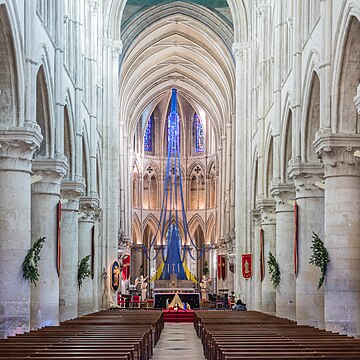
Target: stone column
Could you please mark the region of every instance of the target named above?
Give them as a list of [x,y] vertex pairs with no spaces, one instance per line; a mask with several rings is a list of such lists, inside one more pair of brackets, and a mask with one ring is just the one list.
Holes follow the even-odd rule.
[[103,280],[102,273],[101,248],[102,244],[101,239],[102,241],[101,232],[101,208],[97,208],[95,211],[95,216],[94,220],[95,224],[95,236],[94,241],[95,239],[94,260],[94,272],[93,276],[94,280],[93,294],[94,302],[94,311],[97,311],[101,309],[102,293],[102,284]]
[[46,326],[55,326],[59,325],[59,277],[57,271],[57,207],[60,196],[60,186],[61,180],[65,174],[67,167],[66,162],[62,160],[45,159],[43,160],[36,160],[33,164],[32,169],[35,174],[41,176],[42,180],[32,185],[31,211],[31,234],[32,244],[41,237],[46,237],[40,255],[41,259],[38,263],[39,280],[36,285],[31,284],[31,304],[30,325],[32,329],[37,329]]
[[276,257],[281,273],[281,280],[276,290],[276,316],[293,320],[295,320],[296,310],[296,296],[293,248],[294,230],[293,205],[289,204],[289,201],[294,200],[295,196],[294,187],[289,184],[278,184],[271,187],[271,191],[276,203]]
[[257,208],[259,209],[261,216],[261,226],[264,232],[264,249],[265,275],[264,279],[262,283],[262,311],[270,314],[275,315],[276,309],[276,294],[270,279],[268,263],[267,265],[269,251],[271,251],[274,256],[276,256],[276,227],[275,204],[273,200],[269,199],[262,199],[256,201]]
[[360,283],[359,279],[360,257],[360,159],[354,156],[354,152],[360,149],[360,136],[349,134],[322,134],[314,142],[316,150],[323,160],[324,164],[325,190],[325,245],[329,253],[330,261],[325,281],[324,299],[325,303],[325,325],[327,330],[342,333],[353,336],[360,336]]
[[259,210],[253,209],[252,212],[253,224],[254,234],[253,257],[253,277],[252,281],[254,284],[253,294],[254,298],[252,302],[253,306],[253,310],[262,311],[262,285],[260,271],[260,232],[261,218]]
[[29,128],[18,128],[9,130],[0,130],[0,137],[0,241],[1,245],[0,258],[0,338],[10,336],[30,330],[30,282],[24,280],[21,268],[22,263],[31,245],[30,236],[30,219],[31,187],[30,183],[31,161],[34,151],[38,148],[42,139],[40,132]]
[[[80,202],[79,234],[79,261],[86,256],[91,254],[91,248],[92,234],[94,223],[95,209],[97,209],[99,203],[97,198],[89,197],[81,197]],[[79,292],[78,315],[80,316],[94,312],[94,305],[95,301],[93,295],[94,280],[89,276],[83,281],[82,286]],[[91,258],[90,256],[89,265],[91,262]]]
[[304,325],[308,325],[320,328],[324,328],[324,294],[323,287],[317,290],[320,273],[320,269],[308,263],[312,253],[312,236],[314,231],[322,239],[324,239],[324,190],[313,184],[323,179],[323,170],[321,165],[313,166],[304,164],[299,168],[294,168],[290,170],[291,177],[294,181],[296,189],[296,202],[298,206],[298,225],[297,229],[298,233],[298,273],[296,281],[296,320],[298,324]]
[[61,255],[60,278],[60,321],[63,321],[78,317],[78,281],[77,277],[78,265],[78,222],[79,200],[80,196],[84,193],[85,189],[84,183],[79,181],[64,181],[61,187],[61,194],[65,201],[62,206],[61,229]]

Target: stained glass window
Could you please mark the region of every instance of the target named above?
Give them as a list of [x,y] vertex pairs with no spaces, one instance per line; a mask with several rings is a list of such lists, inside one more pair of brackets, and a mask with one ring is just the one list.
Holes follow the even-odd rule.
[[168,145],[170,142],[170,153],[171,155],[175,153],[176,147],[176,146],[180,147],[180,124],[178,115],[172,114],[170,113],[168,117],[167,127],[168,137]]
[[144,151],[151,152],[153,151],[153,141],[154,123],[154,119],[153,114],[152,114],[147,122],[144,134]]
[[203,153],[204,151],[204,132],[202,124],[200,117],[196,114],[195,113],[193,127],[194,125],[193,131],[195,138],[195,152],[198,153]]

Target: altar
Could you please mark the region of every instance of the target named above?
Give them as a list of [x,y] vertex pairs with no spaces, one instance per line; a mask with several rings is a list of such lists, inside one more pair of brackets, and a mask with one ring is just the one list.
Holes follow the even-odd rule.
[[[201,308],[200,307],[200,295],[199,293],[189,292],[179,292],[178,294],[182,302],[184,302],[190,305],[191,309]],[[171,302],[176,293],[174,292],[162,292],[160,293],[155,293],[154,296],[154,308],[160,308],[165,309],[166,307],[166,300],[168,299],[169,304]]]

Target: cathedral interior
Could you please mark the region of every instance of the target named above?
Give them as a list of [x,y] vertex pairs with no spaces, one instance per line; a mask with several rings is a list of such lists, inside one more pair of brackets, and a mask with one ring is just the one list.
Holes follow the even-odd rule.
[[[199,294],[198,308],[227,307],[230,297],[243,300],[248,310],[354,337],[360,337],[360,0],[0,0],[0,338],[21,334],[97,312],[138,298],[141,309],[156,302],[156,291],[180,289]],[[171,240],[177,254],[170,255]]]

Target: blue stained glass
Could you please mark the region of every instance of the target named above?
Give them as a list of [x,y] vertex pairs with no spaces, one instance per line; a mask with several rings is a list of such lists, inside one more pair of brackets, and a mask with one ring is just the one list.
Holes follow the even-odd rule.
[[195,152],[198,153],[203,153],[204,151],[204,132],[201,120],[197,114],[195,114],[194,121],[194,125],[195,145]]
[[144,134],[144,151],[151,152],[153,151],[153,138],[154,124],[154,120],[153,113],[147,122]]
[[169,116],[168,117],[167,129],[168,133],[168,145],[170,142],[170,153],[172,156],[175,152],[177,147],[179,152],[180,140],[180,124],[178,115],[174,112],[170,112]]

